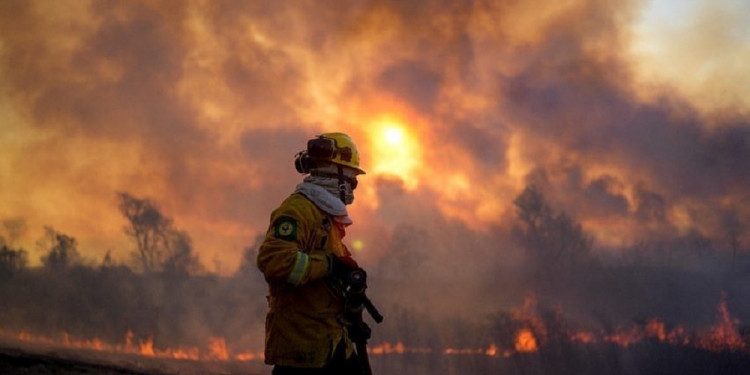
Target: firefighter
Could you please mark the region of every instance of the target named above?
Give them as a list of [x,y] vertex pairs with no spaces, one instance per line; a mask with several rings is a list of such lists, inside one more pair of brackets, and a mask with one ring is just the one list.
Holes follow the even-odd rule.
[[295,165],[298,172],[306,175],[294,192],[271,213],[270,224],[263,242],[258,251],[257,266],[264,275],[269,287],[268,310],[266,318],[265,363],[274,366],[272,375],[333,374],[358,375],[364,373],[351,339],[357,330],[364,329],[369,337],[369,328],[351,326],[344,317],[345,303],[331,288],[332,280],[343,280],[353,270],[361,270],[342,241],[347,227],[353,223],[345,207],[353,202],[358,176],[366,172],[360,168],[358,150],[350,137],[343,133],[326,133],[308,141],[307,149],[296,154]]

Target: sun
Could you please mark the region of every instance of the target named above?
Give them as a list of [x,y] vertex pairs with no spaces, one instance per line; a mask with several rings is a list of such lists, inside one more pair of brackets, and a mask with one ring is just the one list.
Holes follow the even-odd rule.
[[398,146],[402,142],[404,137],[403,130],[395,126],[388,126],[384,131],[384,138],[386,142],[394,146]]
[[416,170],[421,162],[421,147],[417,138],[409,127],[400,121],[389,119],[381,119],[372,123],[370,140],[372,144],[371,149],[371,167],[374,173],[397,178],[404,182],[405,187],[411,189],[415,188],[417,184]]

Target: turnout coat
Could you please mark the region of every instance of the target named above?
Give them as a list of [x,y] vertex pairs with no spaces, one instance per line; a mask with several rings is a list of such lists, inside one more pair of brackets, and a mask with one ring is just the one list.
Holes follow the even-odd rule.
[[329,287],[326,282],[329,271],[326,255],[349,256],[348,249],[341,243],[345,233],[344,226],[336,222],[333,217],[322,210],[301,193],[293,193],[271,215],[270,224],[264,240],[258,251],[257,266],[264,275],[269,287],[268,308],[266,319],[265,360],[267,364],[298,367],[322,367],[330,361],[337,347],[343,340],[347,359],[355,349],[347,336],[343,322],[344,302]]

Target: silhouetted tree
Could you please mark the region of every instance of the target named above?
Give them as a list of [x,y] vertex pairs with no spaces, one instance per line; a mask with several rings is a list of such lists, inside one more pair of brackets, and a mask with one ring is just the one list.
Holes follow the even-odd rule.
[[27,267],[28,259],[28,254],[23,248],[14,248],[14,242],[25,231],[26,227],[25,219],[6,219],[2,221],[3,235],[0,235],[0,277],[14,274]]
[[111,251],[112,250],[107,250],[100,266],[106,268],[115,266],[115,264],[112,258]]
[[57,231],[50,227],[45,227],[45,234],[42,240],[38,242],[41,248],[47,251],[47,254],[41,257],[41,261],[45,268],[56,270],[60,270],[81,264],[82,260],[77,248],[77,243],[76,239],[72,237]]
[[171,229],[168,234],[166,257],[162,265],[163,270],[168,273],[178,275],[186,275],[203,271],[197,256],[192,252],[192,242],[187,232]]
[[555,213],[543,195],[534,185],[527,187],[514,201],[519,222],[516,232],[526,252],[527,257],[535,269],[537,278],[543,276],[553,276],[563,270],[569,271],[589,259],[592,240],[583,230],[580,224],[573,221],[565,212]]
[[12,275],[26,268],[28,259],[28,255],[26,251],[22,249],[15,249],[11,248],[5,244],[1,236],[0,239],[0,262],[0,277]]
[[153,202],[147,199],[139,199],[127,193],[118,193],[120,201],[119,208],[122,214],[128,221],[128,225],[125,229],[126,234],[130,236],[136,242],[137,250],[135,257],[139,265],[144,272],[151,272],[158,269],[162,261],[164,248],[167,240],[167,233],[171,225],[171,220],[161,214],[161,213]]
[[136,242],[137,249],[134,255],[136,265],[147,273],[159,271],[181,274],[188,274],[202,269],[197,257],[193,252],[191,239],[187,233],[173,228],[171,219],[161,213],[155,203],[148,199],[141,199],[121,191],[118,195],[120,201],[119,209],[128,222],[124,232]]

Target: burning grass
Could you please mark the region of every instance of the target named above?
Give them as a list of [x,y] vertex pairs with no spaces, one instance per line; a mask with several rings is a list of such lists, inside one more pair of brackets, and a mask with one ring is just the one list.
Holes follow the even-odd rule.
[[228,348],[224,338],[210,337],[207,344],[204,348],[194,347],[168,347],[162,348],[154,347],[153,336],[135,343],[132,330],[128,332],[123,343],[110,343],[98,338],[85,339],[74,337],[67,333],[49,336],[22,332],[14,332],[0,331],[0,335],[7,341],[15,340],[26,343],[44,345],[51,347],[86,350],[110,353],[137,355],[152,358],[163,358],[198,361],[238,361],[242,362],[257,361],[262,361],[264,353],[249,351],[235,351]]
[[[569,296],[579,283],[573,279],[558,300],[528,296],[514,308],[504,309],[486,303],[490,314],[471,311],[474,320],[435,311],[435,301],[424,291],[441,293],[440,301],[451,291],[437,281],[414,280],[411,289],[385,288],[378,282],[371,296],[387,317],[384,324],[374,327],[369,349],[376,374],[463,375],[496,373],[549,374],[632,374],[671,373],[698,374],[713,373],[732,374],[746,368],[750,354],[747,335],[734,310],[738,294],[736,288],[725,294],[716,292],[707,308],[709,319],[688,322],[667,316],[655,316],[634,320],[615,319],[608,313],[599,324],[580,325],[581,319],[572,319],[568,307],[582,304]],[[0,328],[4,329],[4,341],[81,352],[87,357],[109,354],[144,361],[185,363],[202,368],[209,366],[269,370],[262,363],[263,322],[265,286],[263,280],[253,280],[254,274],[231,277],[147,275],[135,273],[123,268],[95,268],[81,267],[55,273],[33,269],[6,279],[0,286],[0,296],[8,304],[0,313]],[[617,273],[608,272],[609,289],[617,282],[627,285]],[[508,295],[497,295],[494,300],[509,300]],[[412,289],[420,292],[418,300],[408,291]],[[565,308],[559,304],[561,300],[570,302]],[[679,280],[677,272],[669,276]],[[689,365],[704,372],[694,372]]]
[[[384,342],[370,346],[369,351],[372,356],[436,356],[480,356],[510,358],[526,355],[546,356],[557,347],[563,346],[573,348],[612,347],[624,350],[652,345],[660,347],[682,347],[689,351],[699,352],[750,354],[748,338],[741,335],[738,320],[732,317],[724,295],[717,306],[717,324],[702,330],[689,331],[683,326],[670,327],[658,318],[649,319],[645,322],[627,327],[617,327],[610,332],[601,331],[597,332],[571,330],[560,324],[561,317],[556,314],[545,319],[536,315],[537,303],[533,297],[527,298],[522,306],[507,315],[511,318],[498,319],[496,325],[500,332],[514,332],[504,338],[513,340],[499,345],[493,342],[484,348],[449,347],[443,348],[410,346],[401,341],[394,343]],[[210,337],[204,347],[155,347],[153,335],[137,341],[133,332],[129,330],[121,343],[111,343],[97,337],[85,339],[66,333],[51,336],[34,334],[25,331],[17,332],[1,331],[1,335],[7,340],[17,340],[22,342],[66,348],[135,355],[152,358],[163,358],[199,361],[234,361],[245,362],[262,360],[262,352],[230,348],[223,337]]]

